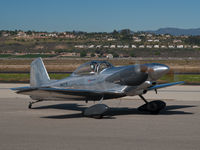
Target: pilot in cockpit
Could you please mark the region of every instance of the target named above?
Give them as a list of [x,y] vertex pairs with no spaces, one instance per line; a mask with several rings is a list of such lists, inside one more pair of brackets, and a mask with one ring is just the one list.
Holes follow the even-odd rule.
[[97,72],[97,65],[98,67],[97,63],[94,62],[90,64],[91,71],[90,74],[93,74]]

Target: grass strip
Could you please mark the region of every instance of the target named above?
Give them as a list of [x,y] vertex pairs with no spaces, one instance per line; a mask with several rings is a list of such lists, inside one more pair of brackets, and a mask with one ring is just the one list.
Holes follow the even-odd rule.
[[[200,84],[200,75],[193,75],[187,74],[185,75],[176,75],[172,76],[166,75],[164,76],[160,79],[157,81],[164,83],[170,82],[185,81],[187,85],[188,84]],[[29,82],[30,74],[26,73],[0,73],[0,82]],[[62,79],[67,77],[71,74],[64,74],[54,73],[50,73],[49,75],[51,79]]]

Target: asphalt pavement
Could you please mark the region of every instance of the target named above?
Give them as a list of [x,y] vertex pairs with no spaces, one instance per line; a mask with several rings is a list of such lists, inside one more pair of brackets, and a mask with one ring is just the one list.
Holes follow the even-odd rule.
[[111,108],[107,115],[102,119],[96,119],[83,117],[81,113],[85,108],[94,104],[94,102],[90,102],[87,104],[84,102],[66,101],[56,102],[42,102],[33,105],[33,109],[28,109],[28,104],[31,99],[27,96],[19,95],[8,89],[12,87],[27,86],[23,84],[0,84],[0,150],[78,150],[109,150],[113,149],[118,150],[175,150],[200,150],[200,86],[176,86],[158,90],[158,94],[152,91],[146,94],[145,96],[149,101],[154,100],[163,100],[167,103],[167,107],[158,115],[153,115],[139,112],[136,108],[144,103],[137,96],[105,101],[104,103],[111,107]]

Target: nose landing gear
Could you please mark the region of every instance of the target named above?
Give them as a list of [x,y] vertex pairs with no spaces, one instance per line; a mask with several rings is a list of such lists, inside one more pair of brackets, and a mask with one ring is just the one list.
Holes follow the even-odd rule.
[[157,100],[149,102],[141,95],[139,95],[141,99],[145,102],[145,104],[139,107],[138,110],[144,112],[148,112],[152,114],[159,114],[160,111],[166,107],[166,103],[160,100]]
[[32,105],[35,103],[41,102],[43,100],[36,100],[38,101],[30,102],[29,103],[28,108],[31,109],[32,109]]

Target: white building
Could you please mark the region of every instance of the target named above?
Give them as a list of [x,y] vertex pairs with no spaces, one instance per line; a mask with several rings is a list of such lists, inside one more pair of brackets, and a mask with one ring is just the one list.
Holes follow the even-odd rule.
[[116,48],[116,46],[115,45],[111,45],[110,48]]
[[191,48],[191,45],[186,45],[183,47],[187,48]]
[[177,39],[173,40],[173,43],[181,43],[183,41],[181,40],[175,40]]
[[150,39],[146,41],[150,42],[154,42],[153,41],[152,39]]
[[128,46],[130,45],[124,45],[123,49],[124,47],[125,49],[130,47]]
[[110,48],[108,47],[110,46],[107,45],[103,46],[103,48]]
[[193,48],[200,48],[200,46],[194,45]]
[[123,45],[117,45],[117,48],[123,48]]
[[161,40],[155,39],[154,42],[159,42]]
[[97,45],[96,48],[101,48],[102,45]]
[[89,45],[88,48],[94,48],[94,45]]
[[106,58],[111,59],[113,58],[113,55],[112,54],[108,54],[106,57]]
[[139,39],[135,39],[134,42],[141,42],[143,40]]
[[168,48],[175,48],[175,46],[171,45],[169,45]]
[[184,48],[184,45],[177,45],[177,48]]
[[147,37],[152,37],[153,35],[152,34],[148,34]]
[[159,48],[161,46],[157,45],[154,45],[154,48]]
[[154,46],[150,45],[147,45],[146,48],[152,48]]
[[111,38],[106,39],[109,41],[115,41],[117,39]]
[[162,44],[161,48],[167,48],[167,46],[163,45]]
[[140,45],[139,48],[145,48],[145,46],[144,45]]
[[135,45],[131,45],[132,48],[137,48],[137,46]]

